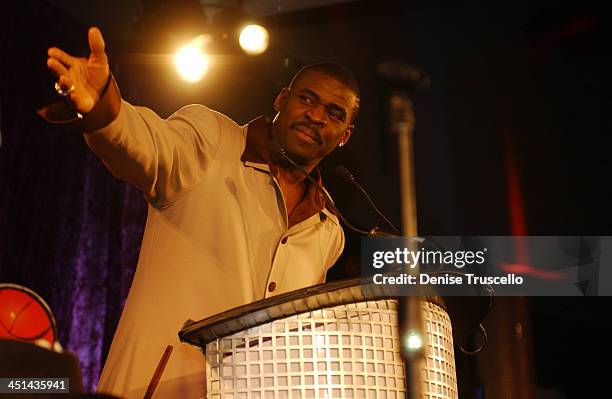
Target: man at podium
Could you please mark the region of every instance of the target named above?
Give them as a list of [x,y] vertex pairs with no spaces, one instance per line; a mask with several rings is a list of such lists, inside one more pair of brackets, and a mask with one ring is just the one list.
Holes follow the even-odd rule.
[[56,91],[65,99],[41,109],[40,115],[51,122],[72,124],[82,130],[87,144],[115,176],[138,186],[149,203],[147,221],[136,273],[98,387],[99,391],[129,398],[142,398],[166,345],[175,347],[155,393],[159,397],[205,397],[205,367],[203,355],[195,347],[180,344],[177,334],[186,319],[201,319],[241,305],[300,288],[324,282],[326,273],[343,251],[344,236],[337,217],[329,209],[321,193],[305,178],[305,174],[282,157],[278,148],[319,182],[318,163],[337,147],[346,144],[351,135],[359,105],[359,90],[350,70],[333,63],[314,64],[303,68],[275,99],[273,121],[260,116],[242,127],[226,116],[201,105],[188,105],[163,120],[150,109],[131,105],[122,98],[110,71],[102,34],[96,27],[88,31],[90,53],[88,58],[78,58],[55,48],[49,49],[47,64],[57,77]]

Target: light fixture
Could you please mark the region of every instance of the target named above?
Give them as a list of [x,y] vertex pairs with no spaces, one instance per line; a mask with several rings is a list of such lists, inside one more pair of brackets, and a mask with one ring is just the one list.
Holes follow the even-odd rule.
[[205,35],[200,35],[187,44],[181,47],[177,52],[175,56],[175,65],[180,76],[185,80],[192,83],[198,82],[207,72],[209,64],[209,57],[204,51],[204,49],[208,40]]
[[249,55],[259,55],[266,51],[269,43],[269,34],[266,28],[260,25],[251,24],[244,27],[241,31],[239,37],[239,43],[242,49]]

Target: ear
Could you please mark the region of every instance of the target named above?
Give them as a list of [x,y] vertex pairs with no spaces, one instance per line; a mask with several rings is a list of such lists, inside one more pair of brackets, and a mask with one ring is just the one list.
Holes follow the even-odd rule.
[[289,93],[289,89],[286,87],[281,90],[281,91],[277,96],[275,100],[274,105],[275,112],[279,112],[285,101]]
[[347,144],[355,128],[355,126],[354,124],[350,124],[343,133],[341,137],[340,142],[343,145]]

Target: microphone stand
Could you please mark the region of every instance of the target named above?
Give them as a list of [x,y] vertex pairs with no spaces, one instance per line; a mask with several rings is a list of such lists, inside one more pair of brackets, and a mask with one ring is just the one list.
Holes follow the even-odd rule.
[[[388,233],[382,234],[370,234],[370,236],[382,235],[387,236],[399,236],[400,232],[386,216],[378,209],[368,193],[364,188],[357,180],[353,174],[345,167],[340,165],[336,167],[336,174],[356,186],[364,196],[373,210],[392,228],[395,234]],[[375,233],[381,231],[376,225],[371,231]]]
[[[413,132],[415,124],[415,119],[412,102],[406,93],[401,91],[394,91],[389,99],[391,129],[397,136],[398,143],[400,178],[402,221],[404,240],[404,247],[416,252],[416,241],[409,238],[417,236],[416,200],[414,184],[413,157]],[[407,381],[406,399],[422,399],[422,381],[421,374],[424,367],[425,356],[426,334],[424,330],[421,295],[416,296],[403,296],[400,301],[400,334],[402,341],[402,351],[404,355]],[[418,278],[420,266],[417,264],[412,267],[407,267],[405,271],[408,275]]]

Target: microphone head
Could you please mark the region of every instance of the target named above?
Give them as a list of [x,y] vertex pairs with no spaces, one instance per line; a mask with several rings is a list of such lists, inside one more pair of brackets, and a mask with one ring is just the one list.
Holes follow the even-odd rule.
[[431,79],[425,72],[411,65],[406,64],[400,61],[392,60],[388,60],[378,64],[377,68],[380,75],[393,84],[404,86],[412,90],[417,90],[428,89],[431,85]]
[[354,181],[355,177],[354,176],[347,168],[342,165],[338,165],[335,169],[336,174],[345,180]]

